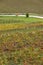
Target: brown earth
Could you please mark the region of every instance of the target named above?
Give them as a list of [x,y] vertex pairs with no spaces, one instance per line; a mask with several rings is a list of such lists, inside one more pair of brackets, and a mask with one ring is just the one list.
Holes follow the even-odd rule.
[[17,12],[22,13],[20,12],[24,13],[26,12],[33,13],[38,13],[43,14],[43,0],[0,0],[0,13],[13,13],[11,12],[15,13],[15,12],[19,13]]

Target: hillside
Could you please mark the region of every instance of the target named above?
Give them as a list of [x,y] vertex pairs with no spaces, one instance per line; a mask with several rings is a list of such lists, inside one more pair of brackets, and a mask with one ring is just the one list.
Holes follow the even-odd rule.
[[0,0],[0,13],[4,13],[7,12],[5,13],[11,12],[9,13],[15,12],[13,13],[18,12],[25,12],[38,13],[43,14],[43,0]]

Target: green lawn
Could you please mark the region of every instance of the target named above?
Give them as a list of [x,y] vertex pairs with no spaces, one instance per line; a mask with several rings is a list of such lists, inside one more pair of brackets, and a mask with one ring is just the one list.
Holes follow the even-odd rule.
[[39,22],[43,22],[43,19],[37,18],[29,18],[31,17],[28,18],[24,17],[12,16],[0,16],[0,24],[5,23],[26,23]]

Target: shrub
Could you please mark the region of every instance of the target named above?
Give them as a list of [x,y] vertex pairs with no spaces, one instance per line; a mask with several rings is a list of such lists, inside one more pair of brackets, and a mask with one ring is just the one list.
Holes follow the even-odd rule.
[[29,14],[27,12],[26,15],[27,19],[29,16]]

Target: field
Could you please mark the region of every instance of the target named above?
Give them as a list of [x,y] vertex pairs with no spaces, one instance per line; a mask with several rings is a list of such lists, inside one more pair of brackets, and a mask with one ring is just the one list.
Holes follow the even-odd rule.
[[0,17],[0,65],[43,65],[43,19],[36,18],[32,18],[18,17]]
[[18,13],[22,13],[20,12],[25,13],[23,12],[27,13],[25,12],[32,13],[36,13],[43,14],[43,0],[0,0],[0,13],[16,13],[14,12]]

